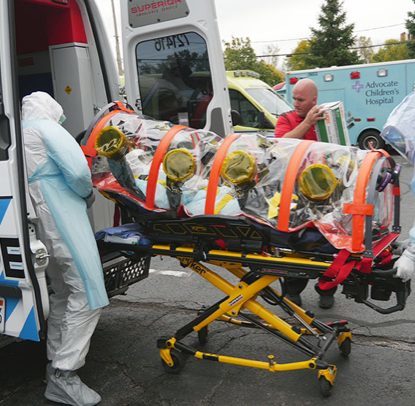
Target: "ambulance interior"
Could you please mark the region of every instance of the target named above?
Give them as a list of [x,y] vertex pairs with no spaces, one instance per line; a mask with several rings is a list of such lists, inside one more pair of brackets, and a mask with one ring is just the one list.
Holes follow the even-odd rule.
[[99,66],[96,62],[99,57],[95,50],[92,33],[94,28],[86,24],[87,18],[87,8],[81,9],[75,0],[15,0],[15,22],[19,93],[20,99],[34,91],[45,91],[55,98],[63,107],[67,119],[64,126],[74,136],[80,133],[90,121],[96,112],[92,106],[99,107],[108,102],[109,92],[104,83],[105,76],[101,70],[93,73],[92,66]]
[[[63,126],[75,137],[81,134],[89,125],[97,112],[111,101],[119,98],[118,79],[111,53],[102,53],[99,49],[107,49],[106,43],[108,39],[99,18],[95,18],[99,11],[93,2],[78,2],[74,0],[15,0],[15,30],[17,61],[17,79],[20,102],[23,97],[35,91],[44,91],[54,97],[63,108],[66,118]],[[113,221],[114,205],[97,195],[97,202],[90,215],[95,230],[110,226]],[[94,22],[88,17],[94,15]]]

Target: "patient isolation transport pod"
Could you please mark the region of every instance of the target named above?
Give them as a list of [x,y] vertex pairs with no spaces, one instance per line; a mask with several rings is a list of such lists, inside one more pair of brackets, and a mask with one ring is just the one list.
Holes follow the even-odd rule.
[[[181,206],[189,216],[223,214],[236,216],[245,215],[284,233],[297,232],[312,225],[317,228],[335,248],[371,256],[374,242],[390,232],[399,233],[399,168],[385,151],[363,151],[356,148],[309,141],[264,138],[261,134],[233,134],[223,140],[211,133],[149,119],[139,115],[118,102],[112,104],[96,118],[85,135],[82,147],[90,162],[95,186],[104,194],[113,191],[136,200],[143,210],[176,212]],[[172,203],[173,194],[177,202]]]

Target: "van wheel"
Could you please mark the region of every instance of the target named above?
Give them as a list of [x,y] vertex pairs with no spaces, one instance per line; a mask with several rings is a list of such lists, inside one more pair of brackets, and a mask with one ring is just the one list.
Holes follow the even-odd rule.
[[359,140],[359,147],[362,149],[368,150],[375,149],[381,149],[385,147],[385,142],[379,134],[379,132],[375,130],[369,130],[365,132],[360,135]]

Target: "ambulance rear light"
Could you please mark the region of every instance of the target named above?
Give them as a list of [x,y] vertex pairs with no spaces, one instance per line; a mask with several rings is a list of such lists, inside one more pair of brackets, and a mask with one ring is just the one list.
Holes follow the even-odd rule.
[[329,82],[333,81],[334,77],[333,74],[328,73],[324,75],[323,79],[325,82]]
[[354,79],[360,79],[360,72],[358,71],[354,71],[350,73],[350,79],[356,80]]
[[380,77],[384,77],[388,76],[388,70],[384,68],[382,68],[377,71],[377,76]]
[[298,82],[298,78],[296,77],[290,77],[289,82],[292,86],[293,85],[297,83]]
[[367,122],[374,122],[375,120],[375,118],[373,117],[369,117],[365,120],[367,120]]

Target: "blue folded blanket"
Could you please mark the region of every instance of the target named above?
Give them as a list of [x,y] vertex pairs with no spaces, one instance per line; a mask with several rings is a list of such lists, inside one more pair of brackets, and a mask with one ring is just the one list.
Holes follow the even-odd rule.
[[142,229],[139,225],[135,223],[126,224],[116,227],[111,227],[98,231],[95,235],[96,240],[99,241],[118,243],[125,244],[136,245],[140,246],[147,247],[151,246],[152,242],[143,234]]

